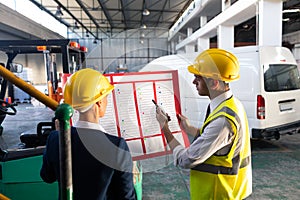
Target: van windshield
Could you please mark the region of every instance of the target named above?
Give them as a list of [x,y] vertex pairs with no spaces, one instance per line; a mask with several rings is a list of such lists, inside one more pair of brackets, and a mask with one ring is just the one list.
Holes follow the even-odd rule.
[[291,90],[300,89],[300,81],[299,72],[297,66],[298,65],[280,64],[271,64],[267,66],[264,66],[264,75],[265,91],[269,92],[282,91],[286,91]]

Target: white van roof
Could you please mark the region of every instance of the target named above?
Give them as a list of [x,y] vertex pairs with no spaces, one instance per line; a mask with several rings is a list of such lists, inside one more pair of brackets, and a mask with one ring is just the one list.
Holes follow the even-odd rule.
[[246,46],[242,47],[238,47],[230,49],[226,49],[231,52],[235,55],[240,58],[244,56],[239,56],[240,54],[251,53],[258,52],[260,56],[260,62],[265,63],[263,64],[269,63],[273,63],[273,64],[277,63],[292,64],[296,64],[296,61],[293,55],[288,48],[279,46]]
[[192,53],[188,54],[180,54],[163,56],[156,59],[152,61],[143,67],[140,71],[140,72],[147,71],[161,71],[172,70],[176,70],[184,68],[187,69],[187,66],[193,64],[196,57],[199,53]]

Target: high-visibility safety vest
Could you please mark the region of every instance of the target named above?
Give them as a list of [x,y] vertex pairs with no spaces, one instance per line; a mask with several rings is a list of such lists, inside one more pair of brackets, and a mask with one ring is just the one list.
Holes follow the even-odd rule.
[[231,97],[219,105],[208,117],[200,130],[200,136],[202,133],[206,126],[215,119],[219,117],[226,117],[231,126],[234,134],[234,138],[231,147],[227,147],[229,150],[226,155],[220,155],[214,154],[203,163],[200,164],[191,169],[190,174],[190,194],[192,200],[209,200],[244,199],[252,193],[252,176],[251,159],[250,138],[246,114],[242,105],[238,100],[233,97]]

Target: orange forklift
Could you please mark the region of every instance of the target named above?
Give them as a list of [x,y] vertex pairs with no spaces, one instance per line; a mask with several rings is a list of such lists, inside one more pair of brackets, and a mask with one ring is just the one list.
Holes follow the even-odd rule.
[[[11,101],[14,102],[13,84],[19,88],[45,105],[55,111],[62,97],[62,90],[59,84],[59,79],[57,74],[56,55],[60,54],[63,72],[61,78],[82,68],[85,68],[85,54],[87,51],[87,47],[80,47],[77,42],[66,39],[61,39],[57,40],[0,40],[0,51],[6,54],[8,60],[4,61],[0,60],[0,81],[1,85],[0,98],[0,108],[1,124],[7,114],[16,114],[15,104],[3,100],[7,96],[11,97]],[[48,134],[55,128],[54,121],[49,122],[39,122],[37,129],[37,133],[20,135],[20,141],[26,145],[21,149],[0,149],[0,199],[7,198],[16,200],[30,199],[35,200],[42,199],[49,200],[58,197],[58,187],[57,183],[51,184],[47,184],[42,181],[39,175],[42,159],[42,154],[44,150]],[[14,63],[14,60],[18,55],[41,54],[44,56],[45,67],[47,78],[47,88],[46,95],[13,74],[12,72],[22,72],[22,65]]]
[[[61,89],[58,85],[59,81],[57,70],[57,64],[56,60],[57,54],[61,55],[62,70],[63,72],[62,77],[66,74],[71,74],[76,71],[82,68],[85,68],[85,55],[88,51],[86,47],[80,46],[77,42],[66,39],[60,39],[56,40],[55,39],[51,40],[0,40],[0,51],[5,52],[7,56],[6,69],[13,71],[20,70],[19,67],[15,67],[14,59],[19,55],[38,54],[43,54],[44,58],[45,67],[47,82],[48,86],[46,94],[51,98],[59,102],[62,97],[60,93],[61,93]],[[7,81],[4,79],[1,84],[0,99],[4,99],[6,92],[6,88],[8,88],[8,96],[12,98],[12,101],[14,101],[14,95],[13,91],[12,84],[7,84]],[[11,70],[12,66],[15,69]]]
[[[78,70],[86,67],[84,62],[87,49],[86,47],[80,47],[78,43],[67,39],[61,40],[0,40],[0,51],[6,53],[7,57],[6,64],[2,64],[0,59],[0,74],[1,82],[0,100],[5,98],[7,92],[14,102],[14,94],[12,85],[16,86],[53,110],[59,110],[60,106],[59,104],[62,98],[62,88],[68,76]],[[20,135],[20,141],[26,145],[23,149],[0,150],[0,199],[5,199],[6,195],[9,199],[18,200],[28,199],[35,200],[41,200],[39,199],[50,200],[58,198],[58,186],[57,182],[50,184],[44,183],[40,177],[39,173],[42,161],[42,154],[44,150],[47,138],[51,130],[55,130],[54,119],[50,122],[40,122],[37,127],[37,133]],[[42,54],[44,58],[47,77],[47,88],[46,95],[38,90],[34,87],[12,73],[22,71],[22,66],[13,62],[18,54]],[[141,168],[137,170],[134,177],[136,181],[135,186],[138,200],[142,200],[142,177]],[[16,110],[13,104],[7,103],[3,103],[4,108],[0,110],[1,117],[1,110],[8,111],[2,113],[4,116],[10,112],[15,115]],[[61,54],[62,72],[61,76],[57,76],[56,55]],[[62,139],[66,144],[69,139]],[[59,134],[63,136],[68,134]],[[67,174],[67,170],[63,170]]]

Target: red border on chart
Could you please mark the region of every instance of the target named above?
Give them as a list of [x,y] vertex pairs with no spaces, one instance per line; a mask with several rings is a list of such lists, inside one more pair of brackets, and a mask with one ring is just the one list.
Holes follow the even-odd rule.
[[[165,138],[162,133],[153,133],[152,135],[144,136],[142,130],[141,121],[139,113],[138,102],[136,91],[136,83],[147,82],[152,82],[153,84],[154,100],[157,100],[156,90],[155,86],[157,82],[166,81],[172,81],[173,88],[174,92],[174,96],[175,108],[176,114],[181,114],[180,97],[179,85],[178,70],[170,70],[166,71],[144,72],[115,73],[117,74],[103,74],[108,77],[112,85],[121,84],[132,84],[134,92],[134,102],[136,106],[136,114],[140,133],[140,137],[129,138],[125,138],[126,141],[134,141],[139,140],[141,141],[143,154],[137,156],[133,156],[133,160],[139,160],[161,156],[166,155],[172,153],[172,151],[167,149],[167,143]],[[164,151],[152,153],[146,153],[145,139],[147,138],[156,137],[161,135],[164,147]],[[138,76],[145,75],[151,75],[160,74],[171,74],[172,78],[152,79],[143,80],[129,81],[116,81],[115,77],[127,76],[138,75]],[[116,96],[115,91],[113,91],[112,95],[113,104],[115,112],[117,130],[118,132],[118,136],[121,137],[120,128],[119,116],[118,112]],[[183,138],[184,144],[187,148],[189,145],[189,140],[186,134],[182,131],[173,131],[172,134],[176,134],[181,133]]]

